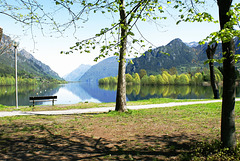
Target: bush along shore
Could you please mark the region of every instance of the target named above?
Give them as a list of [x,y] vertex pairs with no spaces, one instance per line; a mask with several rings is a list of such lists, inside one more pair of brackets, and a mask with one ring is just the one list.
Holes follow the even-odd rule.
[[[130,74],[126,74],[126,83],[129,85],[141,84],[142,85],[201,85],[205,83],[203,82],[209,82],[210,80],[210,76],[209,72],[198,72],[194,74],[185,73],[179,74],[181,75],[175,74],[169,74],[169,72],[167,71],[163,71],[162,74],[154,75],[149,75],[148,77],[147,73],[143,74],[141,72],[139,73]],[[107,77],[99,80],[99,84],[117,84],[117,77]],[[216,82],[219,83],[222,81],[223,77],[221,72],[216,68],[215,69],[215,74]]]
[[[57,84],[64,83],[66,82],[62,80],[52,79],[36,78],[28,78],[18,77],[18,84],[21,85],[31,85],[43,83],[53,83]],[[8,77],[0,77],[0,86],[10,86],[15,85],[15,77],[11,76],[6,76]]]

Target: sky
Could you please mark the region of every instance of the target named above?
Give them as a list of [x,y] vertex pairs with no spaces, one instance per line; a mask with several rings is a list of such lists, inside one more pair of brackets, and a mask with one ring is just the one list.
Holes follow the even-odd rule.
[[[111,22],[113,21],[111,16],[103,15],[101,13],[89,15],[89,19],[86,23],[79,22],[79,27],[74,35],[73,32],[73,27],[66,31],[62,37],[53,34],[51,38],[50,35],[43,35],[40,29],[36,28],[33,28],[34,40],[30,30],[26,30],[27,26],[23,28],[21,24],[15,21],[7,16],[0,14],[0,18],[2,23],[0,25],[3,29],[4,34],[8,35],[14,40],[19,42],[19,50],[24,49],[31,53],[35,58],[48,65],[56,72],[62,77],[75,69],[82,64],[88,64],[93,65],[97,63],[92,60],[98,55],[99,51],[95,50],[88,54],[88,53],[81,54],[77,52],[68,55],[64,54],[60,54],[61,51],[68,51],[70,47],[74,45],[76,41],[85,39],[93,36],[100,31],[101,28],[110,27]],[[219,30],[219,24],[207,23],[181,23],[178,25],[176,25],[176,21],[177,17],[173,16],[168,18],[167,20],[159,20],[160,27],[154,24],[149,22],[142,22],[137,25],[141,31],[142,35],[155,46],[160,46],[165,45],[175,38],[180,38],[184,42],[189,42],[198,41],[202,40],[212,32]],[[212,12],[216,19],[218,17],[217,15],[218,11],[216,5],[211,6],[213,3],[206,8],[206,11]],[[57,18],[62,21],[67,18],[64,13],[60,15],[57,15]],[[170,14],[174,15],[177,13],[172,13]],[[49,30],[46,27],[45,30]]]

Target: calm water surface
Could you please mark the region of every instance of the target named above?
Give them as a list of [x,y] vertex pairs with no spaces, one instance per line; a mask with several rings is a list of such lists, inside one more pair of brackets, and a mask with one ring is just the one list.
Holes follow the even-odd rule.
[[[32,105],[29,102],[29,96],[41,96],[54,95],[59,96],[55,104],[74,104],[80,102],[115,102],[116,96],[116,86],[100,86],[96,83],[67,83],[69,84],[57,85],[31,86],[19,86],[18,93],[19,101],[19,105]],[[211,87],[195,86],[162,86],[158,87],[148,86],[127,86],[127,101],[133,101],[152,98],[164,98],[187,99],[200,99],[213,98]],[[15,86],[0,86],[0,104],[12,106],[16,105],[15,104]],[[237,97],[240,97],[239,86],[237,89]],[[51,104],[51,102],[42,102],[38,104]],[[220,95],[222,91],[220,88]]]

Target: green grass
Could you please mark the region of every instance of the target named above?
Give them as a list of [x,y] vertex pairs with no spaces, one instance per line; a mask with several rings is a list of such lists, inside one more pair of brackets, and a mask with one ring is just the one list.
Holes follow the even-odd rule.
[[[143,115],[147,115],[145,114],[151,115],[155,113],[161,112],[162,114],[170,116],[171,113],[174,113],[174,117],[178,117],[176,118],[183,117],[187,117],[190,119],[192,119],[192,117],[196,118],[196,117],[200,118],[209,117],[215,117],[215,116],[220,114],[221,110],[221,102],[217,103],[199,104],[191,105],[187,105],[171,107],[156,108],[150,109],[152,110],[147,109],[133,110],[128,110],[127,112],[123,113],[115,111],[110,111],[112,112],[107,113],[107,116],[114,116],[112,117],[119,116],[124,116],[124,117],[128,116]],[[167,103],[171,102],[169,99],[168,101],[160,102],[162,101],[156,102],[159,103]],[[240,106],[240,102],[236,102],[236,107]],[[238,108],[236,108],[236,112],[238,112]],[[185,102],[181,100],[180,100],[179,102]],[[178,101],[173,101],[176,102]]]
[[139,105],[152,104],[170,103],[171,102],[190,102],[201,101],[214,100],[212,99],[179,99],[163,98],[150,98],[152,99],[145,100],[131,101],[126,104],[131,105],[131,104],[135,105],[139,103]]
[[222,145],[220,141],[218,140],[213,140],[215,141],[207,142],[200,142],[193,146],[192,148],[192,152],[184,153],[179,157],[181,161],[182,160],[186,160],[199,161],[204,160],[215,161],[222,160],[226,161],[230,160],[239,161],[240,155],[240,144],[237,144],[237,145],[236,149],[232,150],[230,150],[227,148],[222,148]]
[[[54,155],[54,151],[59,148],[60,150],[56,152],[56,157],[65,155],[65,153],[72,152],[68,157],[76,154],[81,155],[77,150],[86,147],[90,148],[96,146],[99,142],[99,151],[103,150],[109,147],[109,152],[97,156],[96,160],[143,160],[147,157],[151,160],[163,160],[168,159],[168,155],[177,151],[182,151],[173,159],[182,160],[239,160],[240,156],[240,146],[239,143],[235,151],[230,151],[227,149],[222,149],[219,141],[220,135],[221,103],[203,104],[182,106],[137,110],[129,110],[124,113],[113,111],[107,113],[95,114],[66,115],[50,116],[26,116],[0,117],[0,136],[3,150],[0,143],[0,157],[2,153],[9,156],[10,160],[14,158],[15,154],[28,153],[26,146],[31,147],[32,151],[36,151],[41,153],[36,153],[36,157],[41,157],[41,155],[37,156],[37,154]],[[237,137],[239,140],[240,118],[240,102],[236,102],[235,108],[236,120]],[[154,102],[160,103],[175,102],[178,100],[167,99],[159,100],[154,99],[136,102],[145,104],[147,102],[151,104]],[[121,135],[112,135],[110,139],[104,136],[116,132]],[[98,151],[85,149],[88,154],[97,153]],[[187,148],[179,143],[186,143],[192,148]],[[48,145],[55,145],[55,149],[49,149]],[[100,106],[108,106],[108,103],[99,105]],[[82,136],[83,140],[78,141]],[[102,132],[102,136],[97,132]],[[38,146],[42,147],[40,150]],[[134,127],[134,130],[130,129]]]

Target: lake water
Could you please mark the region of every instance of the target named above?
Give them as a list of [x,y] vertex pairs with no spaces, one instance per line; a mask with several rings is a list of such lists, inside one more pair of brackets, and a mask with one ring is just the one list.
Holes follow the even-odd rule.
[[[32,105],[29,102],[29,96],[39,96],[56,95],[58,98],[55,104],[74,104],[80,102],[115,102],[116,98],[116,86],[100,86],[96,83],[70,83],[66,84],[58,85],[28,86],[19,86],[18,91],[19,105]],[[202,99],[213,98],[212,90],[211,87],[195,86],[162,86],[158,87],[148,86],[127,86],[127,101],[133,101],[152,98],[164,98],[187,99]],[[15,86],[0,86],[0,104],[11,106],[15,106]],[[237,91],[237,97],[240,97],[240,91],[238,86]],[[42,102],[38,104],[51,104],[51,102]],[[220,96],[222,92],[222,89],[220,89]]]

